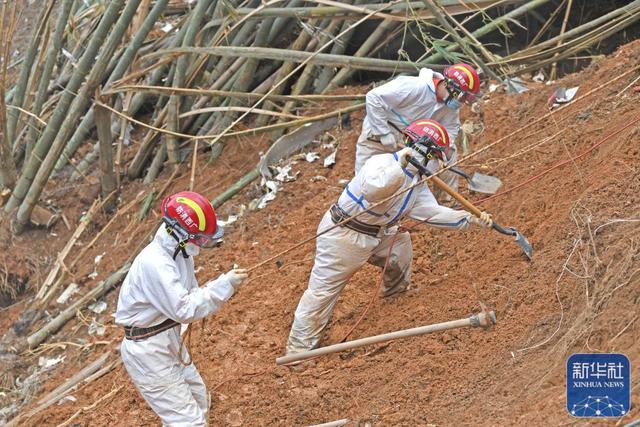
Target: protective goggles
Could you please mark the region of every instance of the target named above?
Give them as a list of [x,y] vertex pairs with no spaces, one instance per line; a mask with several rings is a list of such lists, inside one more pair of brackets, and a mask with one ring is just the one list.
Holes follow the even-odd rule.
[[459,102],[468,104],[472,104],[476,101],[477,97],[476,95],[461,88],[459,84],[454,80],[449,78],[445,78],[446,88],[450,99],[455,99]]
[[216,232],[211,235],[199,233],[188,233],[177,220],[163,216],[163,220],[170,228],[169,233],[173,230],[180,234],[182,238],[202,248],[214,248],[218,247],[223,243],[224,229],[220,224],[217,224]]
[[448,163],[447,149],[437,144],[430,138],[426,136],[419,136],[413,132],[405,129],[404,131],[405,135],[405,145],[411,148],[417,152],[427,161],[438,158]]

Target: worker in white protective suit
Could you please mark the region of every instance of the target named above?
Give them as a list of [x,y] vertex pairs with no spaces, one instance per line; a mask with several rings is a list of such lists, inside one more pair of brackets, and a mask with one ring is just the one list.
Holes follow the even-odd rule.
[[[448,67],[442,74],[427,68],[422,68],[417,76],[401,76],[373,89],[366,94],[366,114],[356,148],[355,172],[357,173],[372,155],[395,152],[402,148],[403,138],[399,131],[418,119],[432,119],[444,126],[448,133],[450,144],[447,165],[456,162],[457,158],[455,143],[460,127],[460,115],[459,110],[464,103],[470,104],[474,102],[479,92],[480,81],[477,73],[471,66],[461,63]],[[445,171],[439,177],[456,191],[458,187],[458,176],[450,171]],[[434,174],[440,167],[436,160],[428,162],[428,170]],[[444,198],[448,200],[448,195]]]
[[[408,163],[410,157],[424,166],[432,155],[444,161],[450,148],[447,134],[443,126],[432,120],[426,119],[414,122],[404,130],[409,146],[395,153],[382,154],[371,157],[348,184],[338,200],[324,216],[318,228],[318,233],[327,232],[317,237],[315,262],[311,272],[308,287],[298,304],[288,340],[287,353],[296,353],[316,348],[331,317],[334,307],[343,288],[354,273],[367,263],[382,267],[392,245],[382,287],[383,297],[406,290],[410,282],[412,258],[412,243],[408,232],[398,232],[398,223],[406,216],[436,227],[452,229],[467,229],[471,223],[490,228],[492,220],[489,214],[483,213],[480,219],[465,211],[451,209],[438,204],[426,183],[421,183],[402,194],[397,194],[415,185],[422,179],[415,166]],[[352,218],[340,226],[334,226],[348,218]]]
[[184,191],[165,198],[162,205],[163,224],[157,231],[153,240],[134,260],[120,291],[115,318],[117,324],[125,327],[125,337],[121,345],[121,354],[124,366],[136,387],[153,410],[161,419],[164,426],[206,426],[208,420],[209,398],[206,386],[191,359],[180,335],[181,326],[201,319],[218,311],[247,276],[246,270],[234,269],[199,287],[195,277],[193,256],[199,253],[200,248],[218,247],[224,231],[218,224],[213,206],[206,198],[197,193]]

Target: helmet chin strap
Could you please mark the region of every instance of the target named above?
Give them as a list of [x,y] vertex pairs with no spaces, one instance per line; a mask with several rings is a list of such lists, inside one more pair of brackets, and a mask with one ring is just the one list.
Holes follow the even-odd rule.
[[176,240],[177,244],[173,254],[174,261],[180,251],[185,259],[189,257],[186,251],[186,244],[188,241],[188,237],[183,238],[181,239],[173,226],[165,222],[165,228],[168,234]]

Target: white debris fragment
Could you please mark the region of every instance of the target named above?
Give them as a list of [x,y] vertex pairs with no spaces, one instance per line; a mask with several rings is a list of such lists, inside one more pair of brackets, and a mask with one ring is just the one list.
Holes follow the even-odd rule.
[[548,105],[552,108],[559,107],[560,105],[570,103],[575,97],[580,86],[566,89],[568,88],[561,87],[555,90],[555,91],[551,96],[548,101]]
[[60,405],[61,405],[69,401],[71,402],[75,402],[78,400],[72,395],[67,395],[59,400],[57,404]]
[[317,152],[309,152],[305,154],[305,160],[310,163],[311,163],[321,158]]
[[98,272],[96,271],[94,271],[87,276],[87,277],[93,280],[98,276]]
[[323,164],[325,168],[328,168],[334,165],[336,162],[337,149],[325,158]]
[[105,326],[99,323],[94,320],[95,321],[92,321],[88,328],[88,334],[90,335],[94,335],[103,336],[106,330]]
[[161,27],[161,31],[168,33],[172,31],[174,27],[171,23],[167,23]]
[[79,286],[75,283],[70,283],[67,287],[57,299],[56,302],[59,304],[66,304],[67,302],[73,294],[77,293],[79,289]]
[[541,83],[545,81],[545,77],[541,70],[537,74],[532,77],[533,82],[537,82]]
[[489,86],[489,92],[492,93],[496,91],[500,86],[500,85],[492,83]]
[[262,197],[260,199],[257,206],[258,209],[263,209],[266,207],[267,203],[275,199],[276,195],[277,194],[273,192],[269,192]]
[[101,314],[105,311],[107,307],[107,303],[104,301],[98,301],[88,306],[88,309],[97,314]]
[[62,51],[63,56],[64,56],[70,61],[74,64],[77,63],[77,60],[70,52],[63,48]]
[[234,223],[238,220],[239,216],[235,215],[229,215],[227,219],[228,220],[221,220],[217,221],[219,225],[225,227]]
[[312,183],[313,182],[327,181],[327,178],[323,176],[319,175],[317,175],[311,178]]
[[106,253],[106,252],[101,253],[103,254],[97,255],[94,259],[94,264],[97,266],[99,264]]
[[55,358],[48,358],[41,356],[39,357],[38,361],[38,365],[43,368],[46,369],[50,368],[62,362],[66,357],[66,355],[61,355]]
[[291,182],[295,180],[299,174],[299,172],[296,172],[292,177],[290,174],[292,168],[290,164],[282,167],[276,166],[275,168],[277,172],[276,176],[274,177],[277,181],[284,182]]

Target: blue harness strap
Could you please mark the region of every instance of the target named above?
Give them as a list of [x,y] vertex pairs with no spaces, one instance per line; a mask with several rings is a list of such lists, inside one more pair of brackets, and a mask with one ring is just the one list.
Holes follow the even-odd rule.
[[406,126],[408,126],[410,123],[407,122],[402,115],[399,114],[396,110],[392,109],[391,111],[395,114],[400,121]]
[[[414,178],[414,175],[408,171],[404,168],[403,167],[403,171],[408,177],[413,178]],[[396,152],[394,152],[393,155],[395,160],[398,161],[399,161],[399,159]]]

